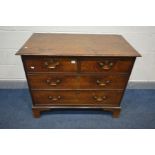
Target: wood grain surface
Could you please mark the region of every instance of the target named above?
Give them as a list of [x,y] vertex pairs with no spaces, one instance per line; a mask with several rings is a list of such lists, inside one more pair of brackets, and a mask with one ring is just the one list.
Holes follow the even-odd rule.
[[41,55],[62,56],[119,56],[124,57],[122,56],[131,57],[136,57],[141,55],[120,35],[113,35],[93,34],[62,34],[56,33],[58,34],[42,33],[34,33],[30,38],[24,45],[17,53],[17,55]]

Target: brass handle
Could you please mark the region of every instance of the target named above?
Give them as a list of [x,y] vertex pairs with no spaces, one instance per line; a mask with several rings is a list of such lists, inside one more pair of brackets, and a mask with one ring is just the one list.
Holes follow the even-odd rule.
[[99,66],[104,70],[109,70],[113,67],[114,63],[110,61],[106,60],[107,61],[99,62]]
[[46,79],[46,83],[50,85],[51,86],[55,86],[57,85],[62,81],[60,80],[59,79],[54,82],[52,82],[52,81],[48,79],[47,81]]
[[111,82],[108,80],[104,82],[103,82],[99,80],[97,80],[96,83],[100,86],[105,86]]
[[49,61],[45,61],[45,63],[44,63],[47,68],[50,69],[55,69],[60,63],[57,61],[51,60],[48,62]]
[[108,97],[104,96],[100,97],[94,96],[93,97],[96,101],[100,102],[106,99]]
[[57,101],[61,99],[61,96],[54,97],[52,96],[48,96],[48,100],[49,99],[53,101]]

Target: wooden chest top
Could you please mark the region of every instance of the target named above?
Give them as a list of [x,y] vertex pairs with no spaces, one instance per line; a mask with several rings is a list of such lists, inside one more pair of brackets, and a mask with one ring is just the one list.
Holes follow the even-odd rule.
[[94,56],[115,57],[137,57],[141,55],[120,35],[112,35],[92,34],[62,34],[56,33],[58,34],[46,33],[34,33],[24,45],[17,53],[17,55],[35,55],[56,56]]

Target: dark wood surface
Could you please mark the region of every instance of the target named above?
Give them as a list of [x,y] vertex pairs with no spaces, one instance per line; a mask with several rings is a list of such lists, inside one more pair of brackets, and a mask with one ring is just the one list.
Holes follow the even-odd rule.
[[34,33],[30,38],[19,51],[17,54],[20,55],[35,55],[66,56],[106,56],[119,57],[117,56],[124,57],[136,57],[141,55],[120,35],[113,35],[93,34],[58,34],[60,33],[54,34],[50,34]]
[[[120,112],[120,102],[122,98],[128,79],[132,69],[135,58],[110,57],[106,58],[86,57],[68,57],[64,58],[60,57],[34,56],[22,56],[26,74],[33,102],[33,113],[35,117],[39,117],[41,111],[51,109],[51,107],[64,107],[68,108],[69,106],[76,107],[96,107],[100,108],[107,109],[112,112],[114,117],[118,117]],[[47,69],[47,66],[44,65],[46,61],[50,61],[50,59],[60,63],[57,68]],[[102,62],[107,61],[109,62],[104,66],[108,67],[111,62],[115,65],[107,69],[102,68],[98,67],[98,63]],[[84,64],[88,64],[86,63],[89,62],[96,65],[90,65],[90,67],[85,67]],[[70,61],[75,61],[74,66],[70,68]],[[32,66],[36,68],[32,70],[28,70]],[[84,66],[87,70],[83,70]],[[67,60],[68,65],[65,64]],[[49,65],[53,65],[53,62]],[[116,106],[119,109],[115,109]]]
[[22,59],[28,83],[33,105],[32,112],[33,110],[34,117],[39,117],[41,111],[45,111],[54,108],[99,108],[113,112],[113,117],[119,117],[121,109],[120,104],[135,61],[135,57],[140,56],[120,35],[88,35],[44,34],[34,34],[17,54],[22,55]]
[[[75,58],[53,57],[43,56],[45,57],[40,56],[36,56],[30,57],[24,56],[25,59],[24,60],[26,68],[28,72],[103,72],[101,73],[114,72],[112,73],[119,72],[127,73],[129,72],[134,61],[134,58],[124,58],[118,57],[112,58],[114,57],[108,58],[88,58],[90,57],[82,58]],[[78,69],[78,65],[79,63],[79,67]]]
[[[72,58],[74,59],[64,58],[56,58],[48,57],[34,56],[32,57],[25,57],[24,62],[25,60],[25,65],[28,72],[76,72],[77,70],[77,63],[76,59]],[[76,63],[72,63],[73,60]]]
[[126,75],[73,75],[55,74],[29,74],[28,77],[29,83],[30,81],[30,85],[33,90],[36,89],[67,89],[65,90],[72,89],[124,89],[126,83],[128,79],[128,76]]
[[[128,73],[131,69],[131,67],[133,63],[134,59],[132,58],[125,59],[121,58],[117,59],[111,58],[112,59],[106,58],[102,58],[98,59],[94,60],[96,59],[89,59],[81,61],[81,72],[103,72],[101,73],[106,72],[112,72],[114,73],[119,72]],[[109,65],[113,64],[112,65],[112,66]]]

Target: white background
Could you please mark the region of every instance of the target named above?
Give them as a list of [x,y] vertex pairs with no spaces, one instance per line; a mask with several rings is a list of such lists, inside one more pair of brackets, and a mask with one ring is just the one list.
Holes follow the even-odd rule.
[[[31,25],[70,26],[118,26],[133,26],[131,25],[140,26],[155,26],[155,11],[154,7],[155,5],[153,0],[81,0],[30,0],[3,0],[5,1],[0,0],[0,25],[3,26]],[[71,155],[75,154],[96,155],[110,154],[112,155],[137,154],[146,155],[144,154],[155,155],[154,144],[155,134],[154,130],[36,130],[0,130],[0,147],[1,145],[0,153],[5,155],[16,154],[14,155],[29,154],[35,154],[39,155],[46,154],[62,154]],[[149,47],[150,51],[147,51],[146,47],[151,41],[147,39],[148,42],[141,47],[136,43],[140,41],[138,38],[136,42],[130,38],[129,42],[145,51],[139,51],[147,54],[153,52],[154,48],[150,49],[154,43]],[[142,72],[148,73],[149,67],[147,67],[148,63],[146,63],[147,70],[144,70],[141,66]],[[0,32],[0,44],[3,45],[1,41],[5,39]],[[9,46],[13,42],[15,38],[10,38]],[[18,49],[20,45],[16,43],[17,47],[9,47],[14,49]],[[154,61],[154,58],[150,56],[148,62]],[[19,41],[21,45],[25,41],[21,38]],[[13,51],[9,52],[13,55]],[[4,62],[1,58],[0,62]],[[6,71],[2,71],[1,75]],[[15,37],[18,37],[17,33]],[[154,70],[152,70],[153,75]],[[9,51],[7,51],[4,55]],[[10,53],[8,57],[9,59]]]
[[0,140],[1,154],[26,155],[84,155],[124,155],[154,155],[155,151],[154,150],[154,142],[155,136],[153,130],[140,130],[142,131],[134,130],[55,130],[20,130],[12,131],[11,134],[6,131],[1,131],[1,137],[4,141]]

